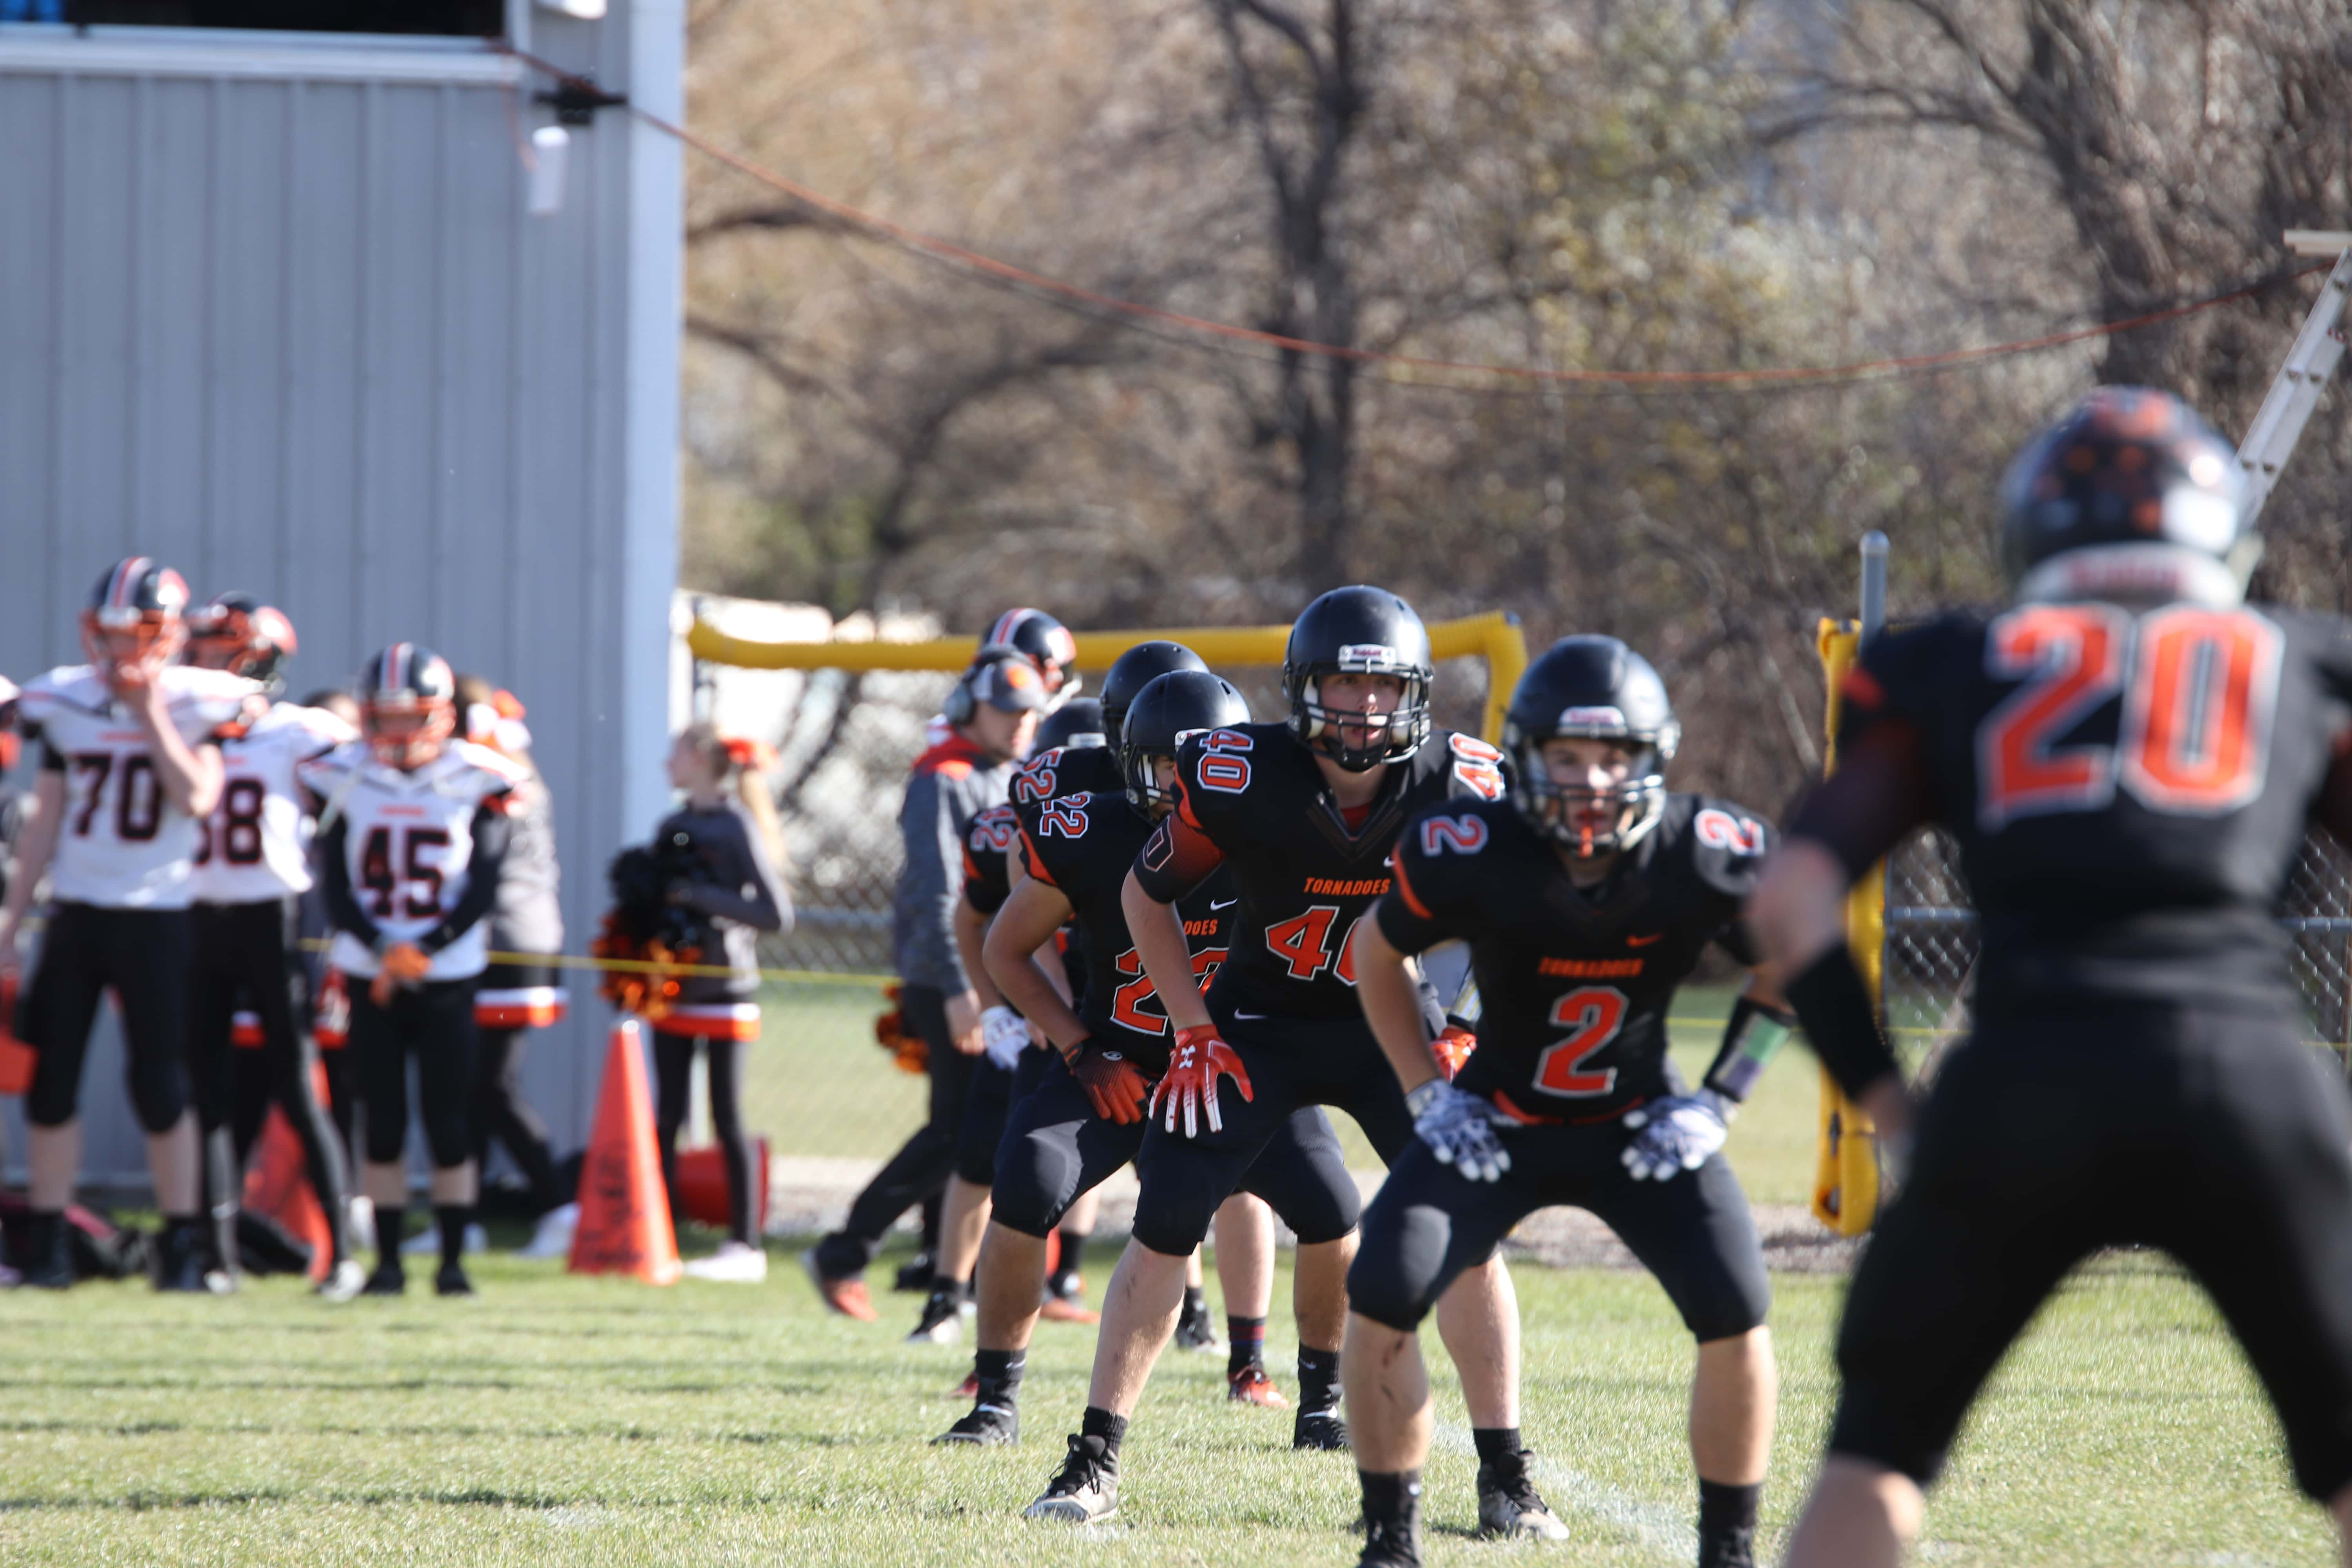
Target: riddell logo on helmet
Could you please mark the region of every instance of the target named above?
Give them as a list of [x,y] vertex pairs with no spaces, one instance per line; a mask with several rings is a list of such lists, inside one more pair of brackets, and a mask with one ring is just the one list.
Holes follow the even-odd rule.
[[1613,706],[1596,706],[1592,707],[1572,707],[1563,710],[1557,721],[1561,729],[1581,728],[1602,728],[1625,729],[1626,721],[1621,710]]
[[1339,649],[1338,662],[1343,670],[1368,670],[1394,668],[1400,662],[1396,649],[1387,645],[1346,645]]

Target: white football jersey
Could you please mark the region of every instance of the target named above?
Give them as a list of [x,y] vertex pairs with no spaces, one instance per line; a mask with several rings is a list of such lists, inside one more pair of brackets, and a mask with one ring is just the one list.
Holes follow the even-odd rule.
[[[343,821],[345,865],[353,895],[381,932],[394,940],[415,941],[439,924],[462,899],[468,885],[474,817],[484,801],[509,790],[528,777],[527,771],[484,746],[453,740],[432,763],[408,773],[381,763],[362,741],[299,764],[299,782],[323,803],[320,822]],[[488,965],[489,920],[487,916],[432,957],[428,981],[457,980],[478,975]],[[350,975],[372,978],[378,971],[378,956],[356,937],[338,929],[331,952],[331,964]]]
[[[107,908],[180,909],[192,903],[193,861],[202,837],[201,824],[175,807],[163,788],[143,729],[89,665],[57,668],[25,687],[19,710],[28,738],[37,735],[64,769],[66,802],[50,873],[54,899]],[[259,686],[228,673],[174,665],[159,672],[173,726],[191,746],[213,741],[238,720]]]
[[312,884],[309,850],[310,835],[308,813],[297,787],[297,765],[358,739],[355,729],[328,711],[280,702],[222,742],[225,775],[222,801],[206,825],[195,857],[194,895],[198,901],[223,904],[274,900],[306,891]]

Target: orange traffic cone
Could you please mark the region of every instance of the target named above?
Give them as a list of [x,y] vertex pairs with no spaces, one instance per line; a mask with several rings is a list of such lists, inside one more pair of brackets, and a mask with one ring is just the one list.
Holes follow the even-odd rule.
[[614,1026],[578,1194],[580,1212],[569,1263],[570,1271],[627,1273],[654,1284],[667,1285],[679,1279],[681,1271],[661,1168],[637,1021],[625,1018]]
[[[310,1182],[300,1142],[278,1107],[271,1106],[246,1177],[241,1198],[243,1210],[269,1218],[311,1251],[308,1276],[313,1282],[324,1279],[331,1265],[332,1247],[329,1222]],[[313,1087],[322,1104],[328,1100],[324,1070],[313,1065]]]

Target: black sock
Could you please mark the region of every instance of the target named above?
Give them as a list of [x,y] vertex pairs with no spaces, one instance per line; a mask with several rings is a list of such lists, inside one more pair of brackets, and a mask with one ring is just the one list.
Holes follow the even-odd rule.
[[1421,1471],[1376,1472],[1359,1469],[1364,1516],[1370,1532],[1368,1546],[1383,1541],[1404,1548],[1407,1552],[1417,1552],[1417,1521],[1422,1486]]
[[1297,1356],[1299,1388],[1298,1410],[1302,1414],[1336,1414],[1340,1406],[1339,1350],[1319,1351],[1302,1346]]
[[444,1269],[462,1267],[466,1228],[474,1212],[471,1205],[437,1205],[435,1210],[439,1231],[441,1248],[441,1266]]
[[1505,1428],[1473,1428],[1472,1434],[1476,1453],[1482,1464],[1516,1470],[1523,1467],[1522,1458],[1524,1448],[1520,1430],[1517,1426]]
[[1249,1318],[1229,1315],[1227,1321],[1229,1342],[1228,1376],[1233,1376],[1252,1366],[1264,1367],[1264,1344],[1266,1321],[1264,1317]]
[[1025,1350],[992,1351],[982,1349],[975,1353],[974,1369],[978,1385],[978,1398],[981,1403],[1004,1406],[1015,1405],[1019,1387],[1025,1370]]
[[380,1270],[389,1273],[400,1273],[403,1268],[399,1249],[404,1235],[404,1207],[378,1205],[374,1210]]
[[1180,1315],[1180,1321],[1198,1321],[1208,1316],[1204,1287],[1188,1284],[1185,1288]]
[[1699,1562],[1712,1568],[1746,1568],[1752,1561],[1752,1548],[1761,1489],[1760,1485],[1738,1485],[1709,1482],[1702,1479],[1699,1482],[1698,1531],[1700,1546]]
[[1074,1288],[1066,1283],[1076,1279],[1081,1273],[1083,1251],[1091,1236],[1091,1231],[1075,1229],[1065,1225],[1059,1231],[1059,1245],[1055,1266],[1049,1279],[1058,1294],[1070,1294]]
[[1128,1425],[1128,1418],[1116,1415],[1105,1409],[1089,1405],[1082,1415],[1081,1436],[1097,1437],[1102,1439],[1108,1458],[1115,1464]]

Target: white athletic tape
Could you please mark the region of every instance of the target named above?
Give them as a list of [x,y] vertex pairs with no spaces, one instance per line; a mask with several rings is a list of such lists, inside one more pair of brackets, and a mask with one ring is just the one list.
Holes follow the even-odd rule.
[[[1545,1497],[1557,1513],[1575,1510],[1617,1528],[1663,1561],[1683,1565],[1696,1560],[1697,1535],[1688,1514],[1671,1506],[1642,1500],[1538,1453],[1529,1467]],[[1435,1439],[1452,1452],[1475,1458],[1475,1446],[1468,1428],[1443,1420],[1435,1426]]]

